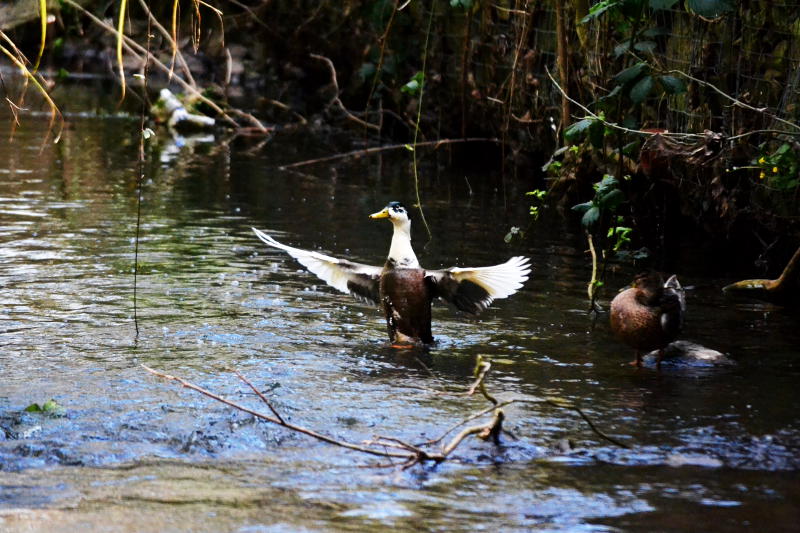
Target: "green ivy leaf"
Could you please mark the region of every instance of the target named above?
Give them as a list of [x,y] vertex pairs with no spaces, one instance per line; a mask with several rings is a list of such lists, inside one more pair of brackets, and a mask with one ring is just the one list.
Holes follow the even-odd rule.
[[679,0],[650,0],[649,4],[652,10],[664,10],[671,9]]
[[614,47],[614,56],[619,57],[626,53],[630,48],[630,40],[627,40],[619,44]]
[[652,53],[654,49],[655,49],[657,45],[654,41],[647,40],[635,43],[634,48],[638,51],[648,53]]
[[622,4],[624,0],[604,0],[595,4],[590,8],[589,12],[586,16],[581,19],[580,23],[584,24],[598,17],[602,14],[609,9],[616,7],[621,4]]
[[616,75],[615,74],[614,81],[620,85],[624,85],[637,79],[645,72],[648,67],[647,63],[643,62],[640,62],[623,70]]
[[413,95],[417,94],[420,90],[424,81],[424,74],[420,71],[415,74],[410,81],[401,87],[401,92]]
[[605,135],[605,125],[601,122],[597,120],[593,120],[589,127],[589,138],[591,143],[594,148],[599,149],[603,148],[603,143]]
[[575,140],[582,136],[589,128],[594,121],[591,119],[584,119],[572,124],[565,130],[564,135],[566,140],[571,141]]
[[51,399],[42,404],[34,403],[28,406],[24,410],[25,412],[36,413],[46,415],[53,417],[60,417],[65,415],[66,409],[57,403],[54,399]]
[[595,185],[596,194],[601,196],[606,194],[612,190],[616,189],[618,185],[617,179],[613,175],[605,174],[602,180]]
[[461,8],[466,11],[470,10],[473,4],[473,0],[450,0],[451,7],[456,8]]
[[593,203],[594,202],[590,201],[589,202],[585,202],[580,204],[575,205],[570,209],[572,210],[580,213],[584,213],[593,207]]
[[584,227],[589,228],[595,225],[598,221],[600,217],[600,208],[594,206],[587,210],[582,218],[581,223]]
[[644,101],[650,93],[654,84],[653,76],[647,75],[637,82],[630,91],[630,98],[634,104],[638,104]]
[[599,206],[603,209],[610,211],[614,211],[617,207],[625,201],[625,196],[623,192],[619,189],[613,189],[599,199]]
[[670,75],[664,75],[659,78],[660,83],[664,90],[668,94],[679,94],[683,93],[687,91],[687,86],[685,82],[680,78]]
[[375,75],[376,71],[376,67],[373,63],[369,62],[363,62],[358,71],[358,75],[362,80],[369,79]]
[[696,14],[705,18],[718,18],[729,12],[733,11],[733,6],[730,0],[687,0],[687,8]]
[[641,34],[645,37],[650,38],[654,38],[666,35],[670,32],[664,27],[658,26],[660,27],[655,27],[647,29]]

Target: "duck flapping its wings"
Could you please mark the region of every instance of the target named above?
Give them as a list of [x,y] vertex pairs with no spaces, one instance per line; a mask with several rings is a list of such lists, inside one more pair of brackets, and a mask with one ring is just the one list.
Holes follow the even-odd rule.
[[[471,268],[455,267],[439,270],[425,270],[425,277],[430,289],[431,299],[438,297],[452,304],[460,310],[475,315],[489,307],[494,300],[508,297],[517,292],[528,278],[531,270],[529,259],[522,256],[516,256],[501,264],[492,266]],[[340,259],[314,251],[305,250],[285,245],[255,228],[251,228],[266,245],[283,250],[329,285],[342,292],[350,294],[361,300],[376,304],[380,302],[380,279],[385,267],[372,266]]]

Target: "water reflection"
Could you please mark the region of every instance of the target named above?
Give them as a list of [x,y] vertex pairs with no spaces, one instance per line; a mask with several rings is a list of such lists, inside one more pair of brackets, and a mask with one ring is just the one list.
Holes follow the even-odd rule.
[[[509,226],[527,224],[522,184],[506,183],[505,197],[494,180],[470,176],[471,198],[464,180],[426,166],[422,192],[434,237],[428,244],[417,220],[414,230],[416,250],[425,265],[493,264],[523,250],[534,258],[533,278],[522,292],[473,320],[441,307],[434,308],[435,349],[421,355],[387,349],[381,312],[342,296],[251,235],[250,226],[263,227],[285,243],[379,265],[386,253],[391,230],[365,218],[390,200],[413,198],[405,153],[345,166],[314,168],[322,177],[283,172],[276,167],[320,147],[303,136],[277,138],[260,153],[239,145],[199,147],[161,160],[155,152],[143,190],[138,298],[141,335],[134,337],[132,303],[133,231],[136,218],[136,120],[83,117],[70,122],[61,144],[40,149],[43,123],[26,119],[12,142],[0,144],[0,340],[0,486],[0,508],[43,507],[43,523],[71,522],[59,509],[87,501],[112,516],[122,516],[145,528],[199,501],[212,529],[232,529],[241,524],[267,524],[278,530],[393,527],[399,529],[597,530],[684,527],[682,508],[736,525],[756,517],[789,518],[798,495],[789,478],[797,472],[800,442],[796,316],[773,308],[727,300],[717,290],[726,280],[705,279],[690,264],[681,278],[701,287],[689,294],[686,339],[728,354],[735,365],[714,366],[674,363],[659,371],[630,369],[631,351],[613,341],[602,318],[594,329],[586,314],[585,283],[589,277],[581,238],[545,221],[530,230],[525,243],[503,244]],[[593,434],[576,414],[544,403],[515,404],[507,409],[510,436],[501,450],[476,440],[460,448],[453,463],[409,472],[363,468],[370,461],[277,429],[146,376],[138,363],[178,374],[240,401],[259,403],[227,370],[234,366],[270,393],[278,409],[298,422],[355,442],[383,433],[416,442],[438,435],[453,422],[487,405],[479,398],[465,398],[477,353],[495,359],[489,386],[498,397],[532,399],[553,395],[574,401],[608,433],[632,445],[632,450],[617,449]],[[22,412],[25,406],[51,398],[66,408],[66,417],[50,418]],[[631,273],[622,271],[607,281],[609,289],[626,285]],[[126,498],[152,510],[137,517],[122,503]],[[267,514],[265,500],[286,511]],[[89,523],[104,515],[81,511]]]

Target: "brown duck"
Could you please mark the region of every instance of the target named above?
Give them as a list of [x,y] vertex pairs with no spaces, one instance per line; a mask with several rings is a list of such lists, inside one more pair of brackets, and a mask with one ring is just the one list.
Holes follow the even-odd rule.
[[441,298],[455,305],[458,309],[474,315],[488,307],[493,300],[508,297],[520,289],[530,273],[529,259],[521,256],[513,257],[503,264],[488,267],[466,268],[453,267],[441,270],[429,270],[421,267],[411,245],[410,232],[410,220],[406,208],[398,202],[391,202],[381,211],[369,216],[373,219],[389,219],[394,229],[388,257],[383,267],[362,264],[339,259],[316,252],[286,246],[253,227],[255,234],[266,244],[286,252],[325,282],[342,292],[351,294],[362,300],[381,304],[386,319],[390,340],[397,347],[419,344],[430,344],[434,341],[431,330],[431,304],[434,299]]
[[611,302],[610,319],[611,329],[618,339],[636,349],[636,360],[631,363],[641,368],[643,354],[658,349],[657,367],[661,363],[664,348],[677,337],[682,328],[685,311],[685,300],[684,291],[674,274],[665,283],[661,275],[653,272],[636,275],[630,288],[619,293]]

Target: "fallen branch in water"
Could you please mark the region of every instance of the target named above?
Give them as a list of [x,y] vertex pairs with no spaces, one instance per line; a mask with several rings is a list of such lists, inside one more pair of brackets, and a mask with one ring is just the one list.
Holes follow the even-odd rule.
[[752,279],[742,280],[728,285],[721,290],[726,293],[735,293],[750,296],[780,305],[797,305],[800,294],[800,248],[799,246],[777,279]]
[[[390,459],[401,459],[403,463],[380,466],[398,466],[405,469],[424,462],[432,462],[439,463],[445,461],[467,437],[473,436],[499,444],[505,418],[505,414],[502,408],[513,403],[532,403],[543,402],[556,407],[574,410],[586,421],[594,432],[606,440],[621,447],[630,447],[600,431],[583,411],[569,401],[558,398],[536,399],[513,399],[499,402],[485,391],[485,378],[492,365],[479,356],[475,371],[477,379],[470,388],[471,393],[480,388],[483,393],[494,405],[467,417],[450,427],[438,438],[419,444],[412,444],[395,437],[377,436],[360,444],[353,443],[333,438],[308,428],[286,421],[269,400],[256,386],[238,371],[233,371],[241,381],[246,384],[271,411],[271,415],[260,412],[218,395],[184,379],[157,371],[145,365],[140,365],[148,372],[162,379],[172,381],[221,403],[265,421],[305,435],[326,443],[367,454]],[[465,427],[448,442],[436,450],[424,449],[438,444],[444,441],[445,437],[459,427],[492,412],[492,419],[485,423]]]
[[501,140],[497,138],[463,138],[461,139],[444,139],[433,141],[420,142],[413,144],[394,144],[360,149],[325,157],[305,160],[280,166],[279,169],[283,170],[298,167],[361,156],[400,149],[414,149],[420,147],[435,147],[452,144],[474,142],[501,143]]
[[468,390],[467,395],[470,396],[474,394],[477,389],[479,389],[485,398],[497,407],[498,400],[489,394],[485,386],[485,381],[486,375],[491,368],[491,364],[489,361],[485,361],[481,355],[478,355],[474,372],[475,380],[474,382]]
[[304,427],[287,422],[280,417],[275,417],[256,411],[238,403],[227,399],[181,378],[157,371],[145,365],[140,365],[146,370],[154,375],[167,380],[176,382],[185,387],[238,410],[252,415],[260,419],[306,435],[321,441],[338,446],[374,455],[407,459],[412,458],[412,453],[398,453],[386,452],[335,439]]

